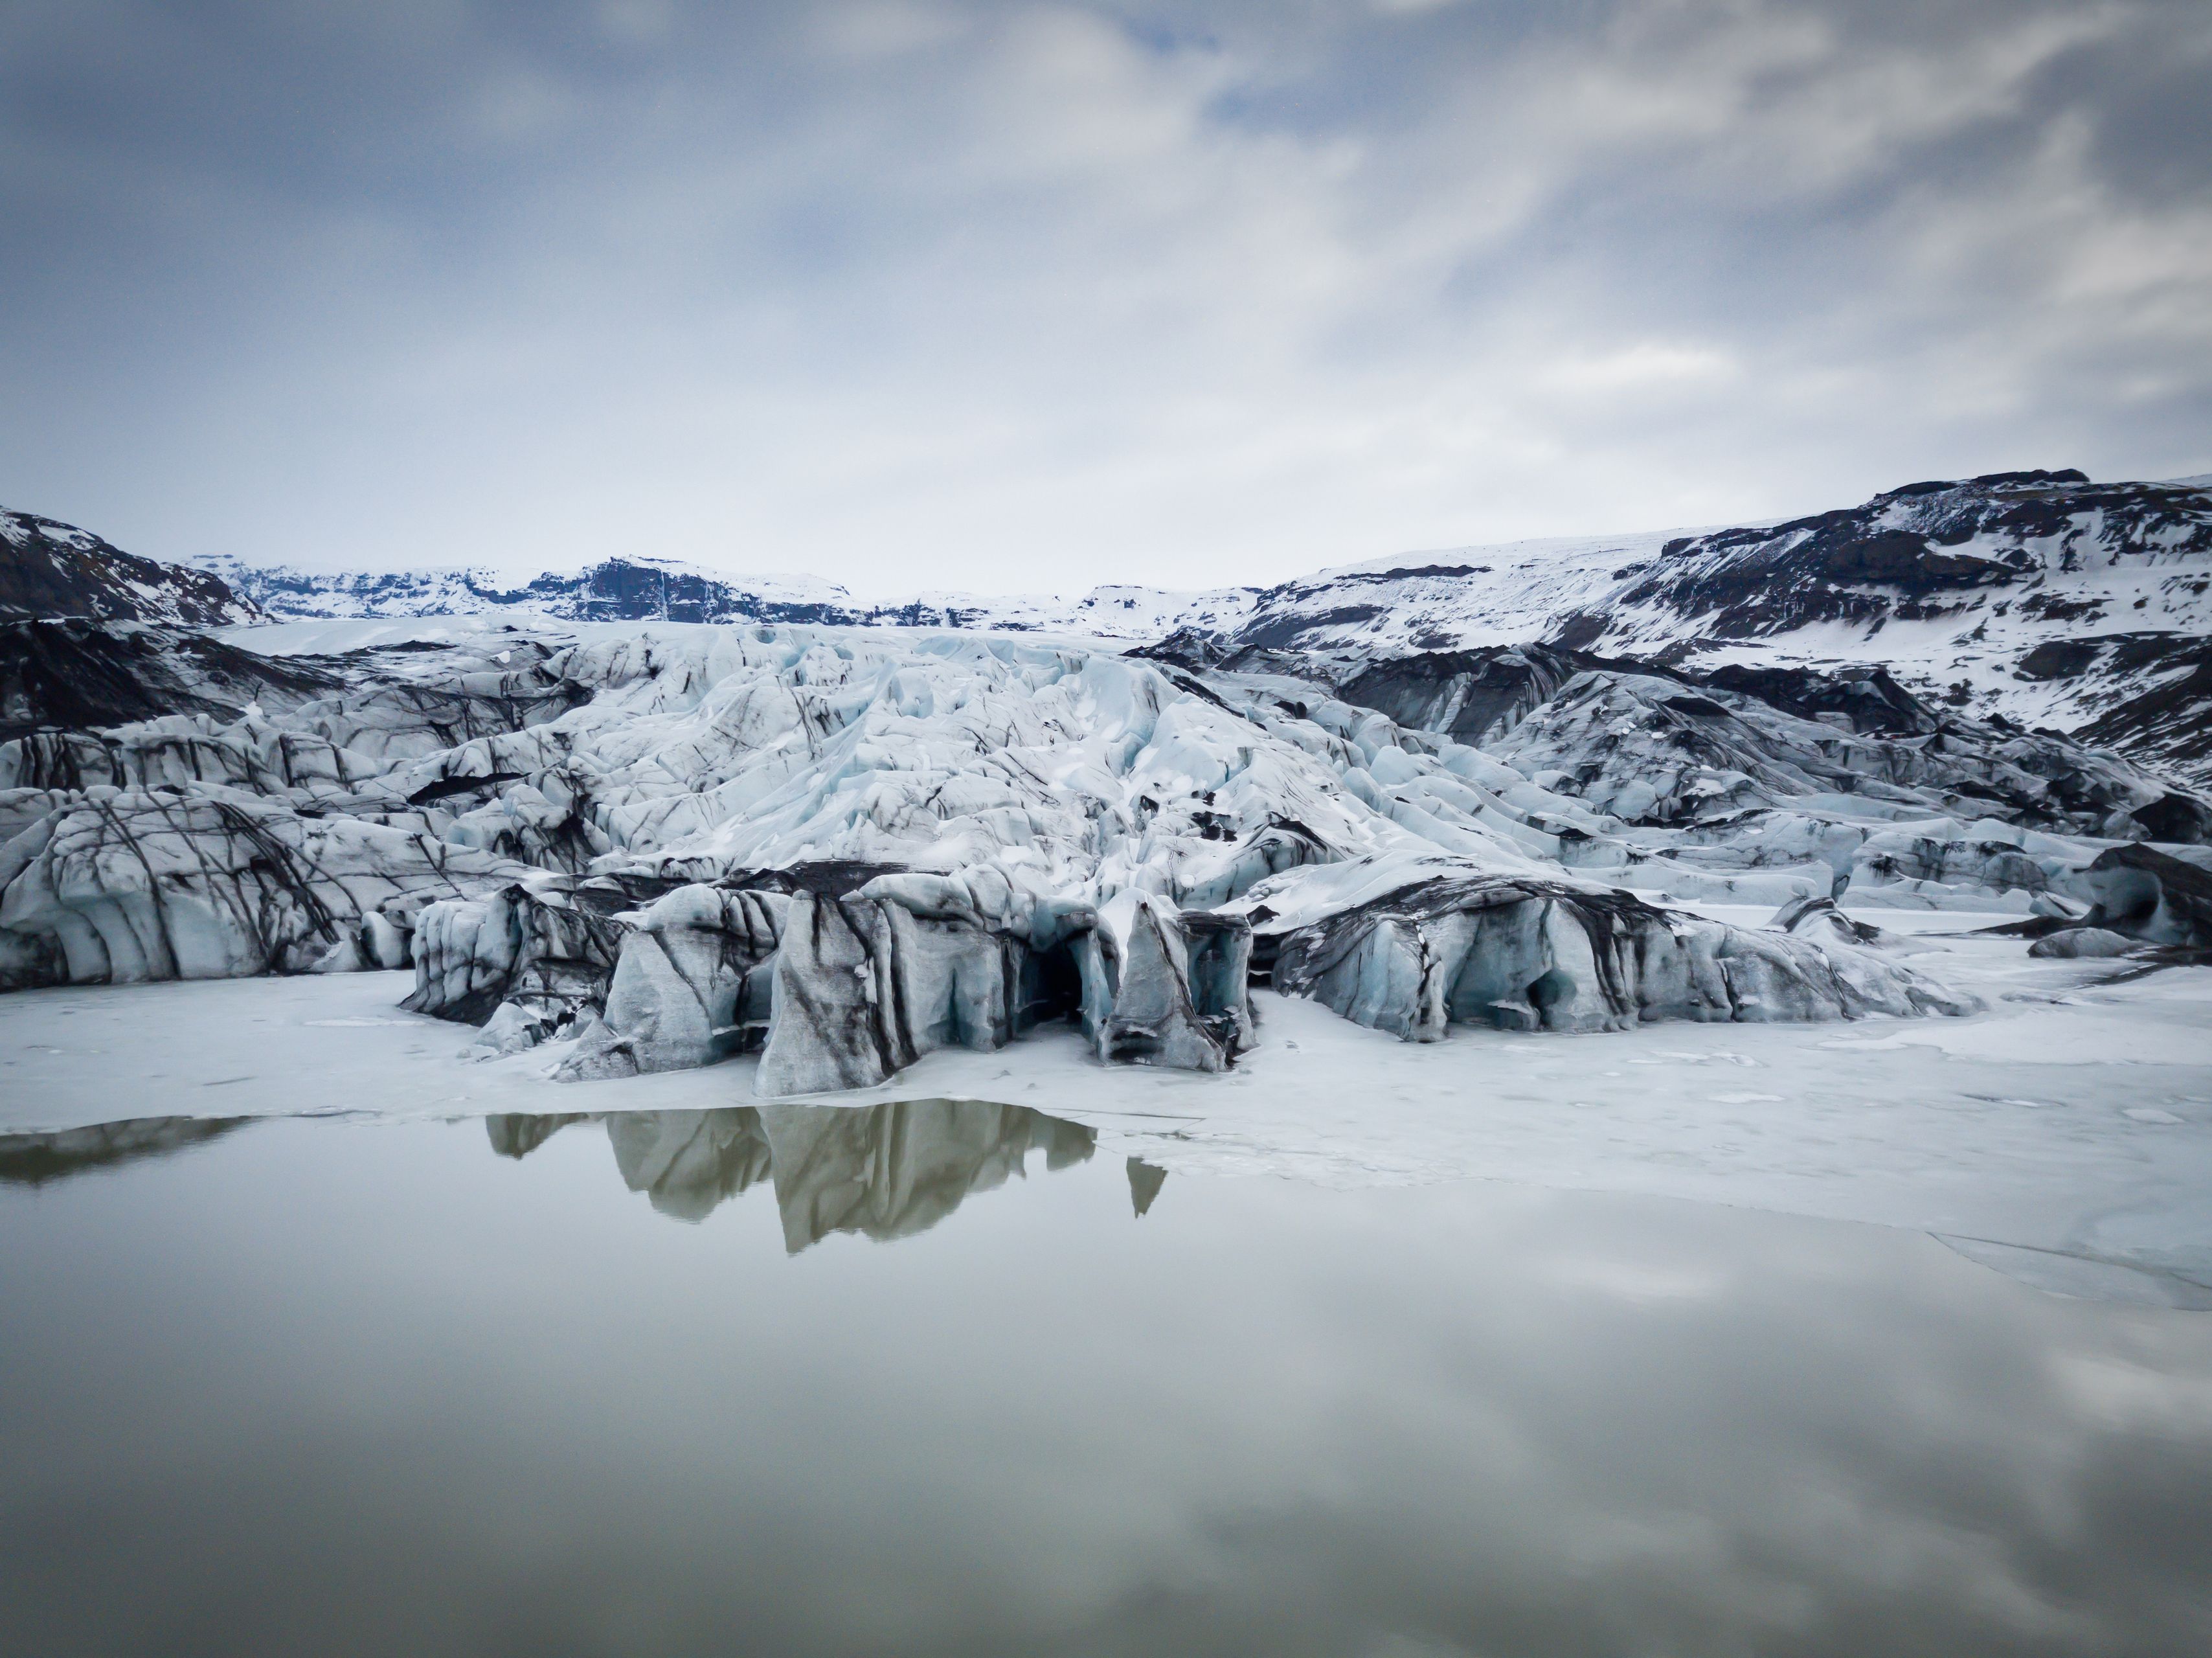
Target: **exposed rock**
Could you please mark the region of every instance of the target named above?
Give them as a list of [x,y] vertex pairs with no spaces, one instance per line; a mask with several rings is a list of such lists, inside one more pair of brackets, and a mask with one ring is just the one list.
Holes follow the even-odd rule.
[[[204,636],[172,628],[106,625],[79,620],[0,621],[0,741],[46,727],[82,732],[185,712],[233,722],[253,704],[287,710],[343,688],[341,678],[311,661],[264,657]],[[95,777],[94,781],[123,782],[120,777]]]
[[1945,717],[1898,682],[1886,668],[1879,665],[1856,665],[1826,673],[1801,667],[1729,663],[1693,677],[1718,690],[1739,693],[1784,713],[1811,720],[1840,715],[1854,733],[1890,737],[1926,736],[1944,729]]
[[2028,953],[2032,957],[2063,960],[2109,958],[2123,955],[2139,947],[2139,942],[2108,930],[2092,926],[2069,928],[2047,935],[2031,944]]
[[2110,929],[2149,943],[2199,948],[2212,946],[2212,873],[2151,848],[2131,845],[2112,848],[2097,856],[2081,877],[2095,900],[2087,921],[2092,927]]
[[[1463,550],[1449,562],[1383,561],[1285,583],[1262,593],[1241,622],[1195,629],[1160,646],[1186,665],[1302,675],[1352,688],[1370,671],[1403,682],[1397,663],[1426,655],[1484,656],[1534,647],[1697,674],[1805,716],[1842,711],[1860,734],[1903,735],[1921,716],[1893,704],[1893,686],[1920,702],[2067,731],[2197,783],[2212,781],[2200,643],[2212,631],[2212,492],[2199,482],[2095,484],[2066,471],[2002,474],[1892,490],[1858,507],[1777,525],[1704,532],[1565,539]],[[1848,700],[1801,704],[1766,674],[1800,675],[1818,657],[1827,677],[1857,688]],[[1406,722],[1468,735],[1466,710]],[[1406,717],[1414,708],[1368,688],[1352,694]],[[2136,632],[2081,636],[2124,621]],[[2152,838],[2176,838],[2147,823]]]
[[1580,673],[1598,669],[1639,670],[1640,665],[1619,663],[1579,652],[1539,643],[1465,651],[1419,653],[1377,663],[1346,682],[1340,692],[1347,703],[1382,711],[1401,726],[1438,734],[1477,747],[1505,733]]
[[[2067,670],[2047,676],[2069,681],[2074,694],[2100,711],[2075,734],[2082,741],[2115,748],[2201,786],[2212,786],[2212,639],[2199,634],[2124,634],[2077,642],[2080,655],[2067,658]],[[2172,809],[2185,815],[2170,820],[2138,814],[2153,840],[2206,840],[2203,804],[2183,795]],[[2031,666],[2045,646],[2021,661],[2020,672],[2032,678]]]
[[32,514],[0,509],[0,619],[82,618],[162,623],[190,627],[223,626],[265,619],[260,610],[211,573],[136,557],[82,529]]
[[1863,506],[1763,528],[1733,529],[1669,541],[1653,567],[1614,599],[1620,606],[1661,605],[1698,631],[1722,637],[1753,637],[1819,622],[1875,623],[1921,608],[1957,608],[1973,589],[2023,585],[2054,565],[2094,555],[2106,560],[2212,552],[2212,503],[2198,490],[2146,483],[2094,485],[2078,471],[1995,473],[1968,480],[1912,485],[1877,496]]

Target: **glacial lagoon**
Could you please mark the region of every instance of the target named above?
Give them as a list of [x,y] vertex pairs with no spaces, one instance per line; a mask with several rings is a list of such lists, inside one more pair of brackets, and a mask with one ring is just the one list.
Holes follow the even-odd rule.
[[1094,1129],[1032,1107],[945,1100],[435,1120],[151,1119],[0,1140],[0,1595],[7,1650],[28,1653],[1042,1654],[2179,1653],[2212,1637],[2212,1319],[2045,1294],[1911,1231],[1621,1192],[1553,1192],[1484,1179],[1334,1190],[1284,1177],[1193,1175],[1112,1152]]

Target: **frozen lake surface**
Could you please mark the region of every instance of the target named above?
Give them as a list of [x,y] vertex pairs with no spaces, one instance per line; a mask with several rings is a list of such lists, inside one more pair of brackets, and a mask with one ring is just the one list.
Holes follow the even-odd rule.
[[1995,917],[1883,917],[1986,1011],[1965,1018],[1528,1035],[1455,1027],[1443,1043],[1407,1045],[1303,1001],[1255,993],[1264,1040],[1224,1076],[1100,1064],[1071,1028],[989,1054],[946,1051],[835,1104],[757,1102],[752,1059],[605,1082],[553,1082],[547,1049],[487,1061],[466,1028],[399,1011],[409,975],[378,972],[25,991],[0,1001],[0,1596],[11,1651],[67,1653],[1085,1654],[2174,1654],[2212,1646],[2212,970],[2031,959],[2018,940],[1962,934]]
[[[1097,1064],[1072,1032],[1042,1031],[1002,1052],[937,1051],[883,1086],[838,1096],[855,1106],[930,1096],[1012,1101],[1085,1124],[1105,1151],[1186,1174],[1279,1174],[1334,1187],[1477,1178],[1553,1189],[1630,1192],[1925,1231],[2015,1277],[2069,1294],[2184,1308],[2212,1308],[2212,968],[2032,959],[2017,938],[1958,936],[2002,917],[1883,912],[1885,928],[1918,934],[1919,961],[1987,1004],[1974,1017],[1815,1025],[1661,1024],[1613,1034],[1528,1035],[1456,1027],[1443,1044],[1407,1045],[1306,1002],[1255,992],[1262,1043],[1221,1077]],[[42,1133],[134,1118],[337,1115],[407,1119],[702,1110],[754,1104],[752,1060],[610,1082],[550,1083],[546,1049],[490,1062],[467,1058],[468,1030],[398,1010],[408,974],[352,974],[32,991],[0,998],[0,1132]],[[1755,925],[1757,912],[1707,906],[1716,917]]]
[[0,1182],[0,1593],[11,1651],[76,1653],[1039,1654],[2181,1653],[2212,1634],[2212,1321],[2195,1314],[2045,1295],[1911,1232],[1654,1198],[1462,1180],[1336,1189],[1285,1179],[1192,1177],[1116,1155],[1113,1132],[987,1101],[629,1112],[597,1120],[203,1120],[9,1143]]
[[1329,1190],[1291,1179],[1193,1178],[1125,1161],[1081,1125],[985,1101],[545,1119],[207,1121],[9,1155],[0,1195],[0,1400],[12,1448],[0,1469],[0,1595],[8,1651],[381,1654],[2179,1654],[2212,1637],[2212,1319],[2043,1295],[1910,1233],[1618,1193],[1552,1193],[1489,1181]]

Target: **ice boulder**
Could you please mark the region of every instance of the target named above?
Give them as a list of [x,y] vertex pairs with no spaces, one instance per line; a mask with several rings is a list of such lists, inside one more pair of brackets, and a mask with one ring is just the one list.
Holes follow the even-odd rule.
[[2122,955],[2139,947],[2137,942],[2106,929],[2090,926],[2067,928],[2037,939],[2030,947],[2028,954],[2034,958],[2066,960],[2112,958]]
[[1832,898],[1808,896],[1795,899],[1784,905],[1768,923],[1771,929],[1815,942],[1863,948],[1883,946],[1890,938],[1880,929],[1845,916]]
[[697,1067],[732,1054],[757,1049],[765,1039],[772,1015],[775,959],[791,899],[779,892],[692,883],[678,888],[629,917],[599,1022],[556,1074],[570,1080]]
[[2152,943],[2199,947],[2212,946],[2212,872],[2148,846],[2130,844],[2111,848],[2094,859],[2079,878],[2094,895],[2094,906],[2087,918],[2092,926],[2112,930]]
[[64,983],[120,983],[304,972],[321,965],[396,966],[405,918],[436,899],[481,893],[527,872],[513,863],[401,829],[352,819],[307,817],[286,804],[213,784],[126,790],[104,785],[63,795],[0,850],[0,989]]
[[1936,984],[1869,951],[1733,927],[1653,906],[1628,892],[1592,890],[1517,877],[1438,875],[1382,895],[1289,930],[1279,939],[1272,974],[1277,990],[1315,998],[1354,1021],[1416,1041],[1437,1040],[1456,1021],[1525,1031],[1614,1031],[1656,1019],[1766,1021],[1968,1011],[1971,1005]]
[[1098,1044],[1101,1057],[1111,1062],[1142,1064],[1207,1072],[1222,1071],[1254,1043],[1255,1032],[1247,986],[1253,939],[1249,921],[1241,916],[1205,911],[1181,911],[1165,899],[1147,896],[1136,907],[1119,974],[1119,984]]
[[1096,916],[1087,906],[1018,894],[997,871],[980,869],[967,877],[889,875],[848,896],[801,891],[792,897],[773,979],[773,1013],[755,1089],[769,1097],[872,1086],[939,1047],[994,1051],[1044,1019],[1081,1015],[1094,997],[1104,951],[1095,938]]
[[414,940],[416,988],[402,1004],[408,1010],[470,1024],[484,1024],[504,1003],[519,1003],[541,1036],[563,1028],[603,1006],[629,923],[623,917],[641,894],[636,884],[606,876],[580,881],[539,873],[505,884],[480,896],[430,905],[417,919]]

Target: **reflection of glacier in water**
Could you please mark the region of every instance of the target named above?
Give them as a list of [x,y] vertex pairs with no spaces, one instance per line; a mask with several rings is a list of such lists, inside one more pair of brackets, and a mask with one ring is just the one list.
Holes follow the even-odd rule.
[[83,1173],[165,1156],[227,1135],[252,1119],[242,1118],[206,1119],[171,1116],[125,1120],[52,1132],[0,1135],[0,1183],[38,1186]]
[[[1096,1148],[1095,1131],[1029,1108],[981,1101],[939,1099],[856,1107],[788,1106],[611,1113],[604,1118],[619,1171],[631,1191],[645,1192],[656,1210],[688,1222],[702,1220],[721,1203],[765,1180],[772,1184],[787,1248],[794,1253],[836,1232],[855,1233],[881,1241],[914,1235],[936,1224],[972,1194],[992,1189],[1024,1171],[1030,1153],[1042,1151],[1048,1171],[1088,1161]],[[521,1158],[579,1117],[507,1114],[485,1119],[491,1144],[502,1155]],[[1131,1159],[1132,1207],[1140,1216],[1157,1197],[1165,1172]]]

